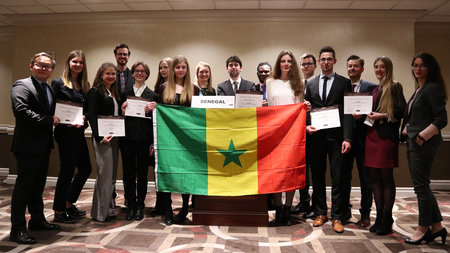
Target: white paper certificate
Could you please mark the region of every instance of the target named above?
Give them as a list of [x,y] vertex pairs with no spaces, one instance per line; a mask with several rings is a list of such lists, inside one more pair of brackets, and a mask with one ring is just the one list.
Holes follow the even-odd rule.
[[192,99],[191,103],[191,107],[198,108],[224,108],[231,109],[235,108],[234,100],[234,96],[193,96]]
[[367,114],[371,112],[372,110],[373,97],[372,96],[364,95],[353,95],[349,96],[344,96],[344,114],[353,114],[351,113],[360,114]]
[[244,94],[237,93],[236,96],[236,103],[235,108],[246,108],[257,107],[261,107],[263,102],[263,94],[255,93],[242,93]]
[[128,104],[126,108],[125,115],[126,116],[136,117],[145,118],[152,118],[150,117],[146,117],[145,114],[145,108],[146,106],[150,101],[142,99],[131,98],[127,98],[127,100],[126,100]]
[[125,124],[124,119],[123,117],[103,116],[98,116],[98,128],[99,136],[106,136],[110,135],[119,137],[124,136],[125,136]]
[[340,127],[340,121],[339,112],[338,108],[334,108],[332,109],[327,109],[312,111],[310,112],[311,120],[311,126],[313,126],[317,129],[324,129]]
[[70,103],[62,101],[60,101],[56,103],[55,114],[55,116],[59,118],[60,120],[60,124],[82,125],[83,125],[83,108],[81,104]]

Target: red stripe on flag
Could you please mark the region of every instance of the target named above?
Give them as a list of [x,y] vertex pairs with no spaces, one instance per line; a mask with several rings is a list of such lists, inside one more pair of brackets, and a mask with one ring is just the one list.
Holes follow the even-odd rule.
[[304,188],[305,184],[305,153],[306,131],[306,107],[302,103],[293,105],[264,107],[258,107],[257,110],[258,153],[257,157],[258,161],[258,190],[259,194],[291,191]]

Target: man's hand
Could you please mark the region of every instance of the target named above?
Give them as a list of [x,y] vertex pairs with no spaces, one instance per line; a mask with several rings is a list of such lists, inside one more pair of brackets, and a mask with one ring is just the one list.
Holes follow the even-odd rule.
[[342,154],[344,154],[348,153],[351,149],[351,142],[350,142],[346,140],[344,140],[342,144],[341,151]]
[[307,128],[306,129],[307,133],[312,135],[313,134],[318,131],[320,130],[318,129],[317,129],[313,126],[309,125],[305,127]]
[[53,125],[56,126],[60,123],[60,119],[56,116],[53,116]]

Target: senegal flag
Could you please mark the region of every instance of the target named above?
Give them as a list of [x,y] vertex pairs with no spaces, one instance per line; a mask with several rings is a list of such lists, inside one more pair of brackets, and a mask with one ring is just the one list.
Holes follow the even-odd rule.
[[157,190],[164,192],[189,193],[199,195],[234,196],[272,193],[290,191],[303,188],[305,183],[305,148],[306,106],[302,103],[291,105],[237,109],[209,109],[162,105],[158,105],[154,111],[154,142],[156,161],[155,169]]

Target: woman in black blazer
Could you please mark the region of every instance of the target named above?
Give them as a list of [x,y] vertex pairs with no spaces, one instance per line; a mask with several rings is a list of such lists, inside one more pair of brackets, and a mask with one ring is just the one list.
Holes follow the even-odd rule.
[[[127,97],[138,97],[154,102],[149,102],[145,108],[145,114],[146,118],[131,117],[127,116],[125,119],[125,126],[126,136],[121,140],[123,144],[122,154],[123,160],[123,177],[126,203],[128,203],[128,210],[126,218],[128,220],[136,219],[137,220],[142,220],[144,216],[145,199],[147,194],[148,174],[148,162],[150,153],[152,153],[151,146],[153,142],[153,127],[151,117],[151,112],[156,106],[156,101],[157,95],[146,86],[145,82],[151,74],[149,68],[144,62],[136,62],[131,69],[131,73],[135,80],[135,84],[126,91]],[[122,115],[125,115],[128,102],[122,103]]]
[[411,244],[419,244],[424,240],[428,242],[432,241],[437,237],[441,237],[443,245],[445,244],[447,233],[446,229],[442,225],[443,220],[436,200],[429,186],[430,182],[430,173],[432,162],[436,153],[437,148],[443,141],[441,134],[441,129],[447,125],[447,115],[446,106],[447,94],[445,82],[442,77],[440,67],[437,61],[431,54],[425,53],[421,53],[413,58],[412,65],[412,73],[415,79],[417,86],[416,90],[409,101],[405,111],[404,122],[402,129],[402,134],[407,141],[406,143],[407,151],[408,164],[415,192],[418,200],[419,216],[418,226],[415,232],[411,237],[406,239],[405,242]]
[[391,232],[393,223],[392,210],[395,199],[396,190],[393,174],[393,168],[398,166],[398,157],[399,129],[406,103],[403,93],[402,87],[400,83],[393,81],[393,65],[391,60],[385,56],[380,56],[374,62],[375,74],[380,83],[373,91],[373,111],[367,115],[367,120],[371,121],[373,125],[368,128],[365,143],[365,166],[369,168],[373,185],[373,191],[377,212],[376,219],[374,225],[370,228],[370,232],[380,235],[385,235]]
[[93,87],[89,91],[87,98],[88,106],[88,117],[92,132],[94,152],[95,152],[98,171],[98,175],[96,180],[93,197],[93,202],[91,212],[92,219],[102,222],[110,220],[116,217],[114,213],[115,203],[113,194],[115,187],[116,178],[118,163],[118,155],[119,151],[118,140],[111,135],[105,136],[99,136],[98,127],[98,118],[100,115],[105,116],[119,116],[120,104],[120,97],[116,82],[116,69],[113,63],[103,63],[100,67],[94,80]]
[[[54,218],[54,222],[71,223],[79,222],[79,217],[86,215],[86,212],[77,208],[74,204],[77,200],[91,172],[91,167],[88,149],[84,133],[85,129],[88,125],[85,120],[78,125],[59,124],[55,127],[54,132],[55,139],[58,144],[58,148],[60,161],[60,171],[58,177],[55,193],[53,208],[55,212]],[[55,99],[77,103],[83,106],[83,112],[86,116],[86,96],[89,90],[90,86],[87,80],[87,71],[85,55],[82,50],[75,50],[70,52],[65,62],[65,68],[62,77],[52,81],[52,88],[55,94]],[[75,166],[79,172],[74,175]]]

